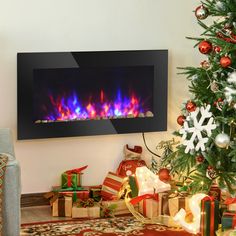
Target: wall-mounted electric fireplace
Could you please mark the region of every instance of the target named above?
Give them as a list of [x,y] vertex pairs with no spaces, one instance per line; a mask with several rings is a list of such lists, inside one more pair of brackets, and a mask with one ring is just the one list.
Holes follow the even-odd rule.
[[18,53],[18,139],[25,139],[59,137],[87,135],[141,132],[159,131],[166,130],[167,116],[167,50],[147,50],[143,51],[127,51],[81,52],[47,53]]

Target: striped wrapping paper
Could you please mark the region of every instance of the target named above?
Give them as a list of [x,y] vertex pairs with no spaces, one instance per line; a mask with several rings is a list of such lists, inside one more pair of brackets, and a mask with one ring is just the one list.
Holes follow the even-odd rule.
[[123,178],[114,173],[110,172],[109,172],[106,177],[104,181],[102,186],[101,195],[103,200],[109,200],[118,199],[119,192],[123,184],[124,180]]

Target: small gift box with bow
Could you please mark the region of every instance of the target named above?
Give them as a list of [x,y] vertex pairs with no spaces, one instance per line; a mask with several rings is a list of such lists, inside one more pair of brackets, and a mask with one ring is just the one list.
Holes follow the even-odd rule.
[[[113,208],[113,215],[118,216],[116,215],[129,214],[130,212],[126,205],[125,200],[120,199],[120,200],[103,201],[102,201],[101,205],[106,209],[106,208],[110,208],[111,206],[115,206],[111,208]],[[136,208],[137,210],[137,207]]]
[[222,218],[222,230],[224,231],[228,229],[235,229],[236,227],[236,213],[230,212],[224,212]]
[[84,201],[80,200],[73,204],[72,211],[72,218],[99,218],[100,216],[100,208],[99,204],[94,202],[94,200],[90,198]]
[[138,204],[139,212],[144,216],[151,219],[158,216],[159,214],[159,199],[158,194],[147,194],[133,198],[130,202],[131,204],[135,206],[137,204]]
[[52,216],[63,217],[71,217],[72,213],[72,197],[64,196],[58,196],[58,197],[52,204]]
[[227,198],[225,202],[225,203],[227,206],[228,211],[231,211],[236,212],[236,198]]
[[219,218],[220,214],[219,207],[219,201],[214,199],[214,197],[207,196],[201,200],[201,219],[200,228],[201,236],[215,236],[215,232],[217,231],[219,224]]
[[181,195],[175,196],[171,196],[170,194],[168,201],[170,216],[174,217],[179,211],[182,207],[187,213],[189,210],[189,196]]
[[98,202],[101,200],[101,187],[93,187],[89,189],[89,194],[90,198],[94,199],[97,203]]
[[82,171],[86,169],[89,166],[86,166],[79,168],[65,171],[61,176],[61,187],[64,188],[69,188],[76,189],[81,186],[81,181]]

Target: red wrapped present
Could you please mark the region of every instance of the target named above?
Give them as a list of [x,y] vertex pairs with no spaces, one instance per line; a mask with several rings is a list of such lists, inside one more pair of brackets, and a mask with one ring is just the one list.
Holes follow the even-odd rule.
[[227,206],[228,211],[232,211],[236,212],[236,198],[227,198],[225,202],[225,203]]
[[219,224],[219,213],[220,215],[219,208],[219,201],[214,199],[214,197],[207,196],[201,200],[201,219],[200,228],[201,236],[215,236],[215,232],[217,231]]
[[124,182],[124,178],[121,177],[114,173],[110,172],[109,172],[104,181],[102,186],[101,195],[103,200],[114,200],[119,198],[119,194],[121,189]]
[[83,190],[85,191],[72,191],[58,192],[62,195],[71,196],[73,200],[73,202],[77,201],[78,199],[83,200],[85,200],[89,198],[89,191],[87,190]]

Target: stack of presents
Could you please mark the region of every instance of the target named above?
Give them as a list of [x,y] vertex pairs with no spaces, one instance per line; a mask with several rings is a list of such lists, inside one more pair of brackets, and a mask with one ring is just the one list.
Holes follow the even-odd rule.
[[219,188],[213,186],[210,192],[206,195],[201,196],[199,204],[196,203],[198,196],[192,196],[185,191],[185,186],[179,186],[176,181],[169,181],[160,180],[159,176],[150,171],[146,166],[145,161],[141,159],[142,149],[139,145],[132,148],[125,144],[124,151],[124,159],[117,169],[116,173],[110,172],[107,174],[102,184],[98,186],[82,186],[82,175],[87,166],[66,171],[61,174],[61,186],[53,186],[51,192],[47,193],[45,197],[49,198],[52,209],[52,215],[59,217],[86,218],[113,217],[131,213],[127,204],[127,193],[129,202],[134,208],[133,209],[147,219],[153,219],[164,216],[170,219],[174,222],[172,226],[181,227],[192,233],[201,233],[202,236],[208,236],[215,235],[219,227],[220,223],[223,231],[236,227],[236,198],[226,197],[222,202],[222,194]]

